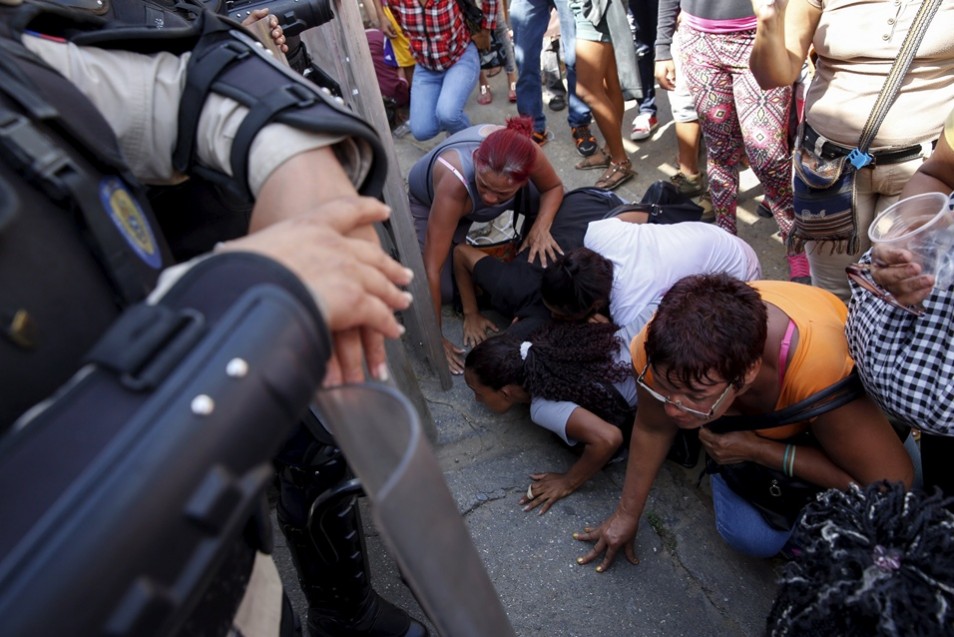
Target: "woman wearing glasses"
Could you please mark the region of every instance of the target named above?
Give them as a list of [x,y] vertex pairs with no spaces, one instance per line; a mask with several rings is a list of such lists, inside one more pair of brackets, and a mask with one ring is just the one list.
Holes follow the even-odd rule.
[[[647,496],[670,443],[679,429],[700,429],[700,439],[709,455],[719,466],[747,461],[777,470],[823,488],[846,488],[853,482],[865,485],[878,480],[901,481],[910,486],[914,473],[912,463],[891,426],[872,401],[863,396],[807,422],[761,431],[714,434],[705,427],[724,415],[766,415],[804,399],[848,376],[852,368],[844,335],[846,308],[834,295],[817,288],[783,281],[763,281],[747,284],[724,274],[688,276],[674,285],[664,297],[654,318],[630,344],[639,404],[622,496],[616,511],[597,528],[573,536],[596,544],[593,549],[578,560],[582,565],[604,556],[596,570],[606,570],[621,548],[631,563],[637,563],[634,540]],[[781,551],[792,531],[770,525],[754,506],[729,488],[720,475],[714,474],[711,482],[717,529],[731,547],[750,555],[766,557]],[[807,430],[817,444],[794,444],[791,439]]]
[[[550,233],[550,227],[563,199],[563,183],[545,155],[530,138],[532,123],[529,117],[509,119],[506,127],[490,125],[473,126],[449,137],[415,163],[408,175],[409,204],[421,249],[433,307],[439,326],[441,321],[441,304],[452,301],[453,287],[450,256],[453,246],[463,242],[472,222],[489,222],[506,211],[515,209],[517,195],[525,185],[530,184],[530,211],[537,214],[531,226],[528,219],[524,225],[529,228],[521,247],[529,250],[529,262],[537,259],[544,268],[563,252]],[[450,371],[455,374],[463,373],[462,349],[445,338],[443,344]]]

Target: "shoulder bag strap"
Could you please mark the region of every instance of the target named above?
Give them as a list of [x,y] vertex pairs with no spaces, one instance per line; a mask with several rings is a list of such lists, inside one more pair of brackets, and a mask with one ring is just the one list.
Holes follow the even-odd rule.
[[901,85],[929,26],[941,3],[941,0],[925,0],[921,5],[901,46],[900,51],[877,98],[874,106],[862,131],[858,145],[849,156],[849,160],[857,170],[873,162],[873,157],[867,152],[888,111],[898,95]]
[[706,426],[715,433],[725,433],[733,431],[748,431],[774,428],[798,422],[809,420],[829,411],[836,409],[864,395],[864,389],[857,372],[854,368],[848,376],[824,389],[794,404],[770,414],[759,416],[724,416]]

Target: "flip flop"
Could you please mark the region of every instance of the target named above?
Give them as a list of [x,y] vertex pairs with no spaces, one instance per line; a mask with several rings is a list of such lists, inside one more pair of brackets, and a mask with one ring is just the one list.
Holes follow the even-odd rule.
[[489,85],[480,85],[480,93],[477,99],[477,103],[482,105],[486,105],[492,103],[493,95]]
[[515,103],[517,100],[517,98],[515,86],[516,82],[510,82],[508,94],[508,101],[511,103]]

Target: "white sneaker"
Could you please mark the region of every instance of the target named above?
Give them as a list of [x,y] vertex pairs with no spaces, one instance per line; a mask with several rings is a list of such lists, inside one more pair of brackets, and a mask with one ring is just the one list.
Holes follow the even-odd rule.
[[656,116],[649,113],[640,113],[633,119],[632,129],[630,137],[631,141],[641,141],[649,138],[658,126],[658,120]]

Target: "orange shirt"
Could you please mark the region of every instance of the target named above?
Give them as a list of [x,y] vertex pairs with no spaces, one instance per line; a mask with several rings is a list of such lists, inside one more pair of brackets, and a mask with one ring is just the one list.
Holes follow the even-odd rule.
[[[789,363],[775,410],[781,409],[804,399],[846,377],[853,367],[844,332],[848,309],[836,296],[822,289],[798,283],[765,280],[748,283],[759,292],[763,301],[780,309],[794,322],[798,331],[798,343],[794,350],[789,351]],[[648,324],[631,340],[630,349],[635,373],[639,374],[647,363],[644,344],[648,329]],[[763,438],[786,439],[807,428],[808,422],[757,431]],[[647,382],[652,380],[651,368],[646,375]]]

